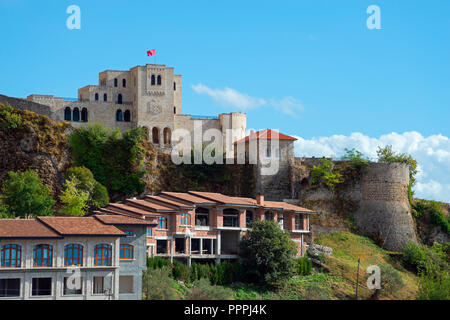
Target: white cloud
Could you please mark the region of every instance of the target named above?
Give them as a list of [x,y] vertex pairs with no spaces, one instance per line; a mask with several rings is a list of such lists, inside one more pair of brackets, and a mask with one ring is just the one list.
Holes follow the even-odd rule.
[[256,97],[252,97],[244,93],[242,93],[234,89],[226,87],[223,89],[212,89],[207,86],[200,83],[196,85],[192,85],[192,89],[199,94],[206,94],[223,106],[228,107],[236,108],[242,111],[259,108],[260,107],[270,106],[281,112],[298,118],[298,113],[304,109],[302,104],[298,100],[291,96],[280,99],[271,99],[267,100],[263,98]]
[[328,137],[320,137],[309,139],[304,139],[298,136],[298,141],[295,142],[295,152],[297,156],[304,156],[309,157],[313,156],[320,157],[324,156],[329,157],[338,158],[343,155],[345,148],[349,149],[354,148],[360,151],[370,158],[376,160],[377,156],[376,152],[379,146],[383,147],[391,144],[396,152],[407,153],[418,161],[418,167],[417,182],[415,188],[415,197],[450,202],[450,138],[442,135],[434,135],[426,137],[417,132],[407,132],[400,134],[394,132],[392,133],[383,135],[378,138],[373,138],[361,133],[353,133],[349,136],[339,135],[335,135]]

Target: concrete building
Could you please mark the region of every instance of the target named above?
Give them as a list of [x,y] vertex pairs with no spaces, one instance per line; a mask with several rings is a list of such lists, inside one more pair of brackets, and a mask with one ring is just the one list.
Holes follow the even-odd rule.
[[163,192],[155,196],[146,196],[142,199],[128,199],[122,203],[112,203],[98,212],[110,215],[115,214],[147,219],[151,217],[156,218],[157,226],[147,228],[147,252],[149,256],[158,256],[186,261],[189,266],[193,260],[199,259],[215,261],[217,263],[223,260],[233,260],[238,258],[239,248],[239,240],[251,226],[251,222],[255,220],[272,220],[277,222],[281,228],[289,231],[292,240],[297,243],[298,256],[302,256],[305,252],[304,235],[309,233],[309,215],[316,212],[301,207],[283,202],[265,201],[262,195],[255,198],[232,197],[217,193],[191,191],[187,193]]
[[145,234],[146,226],[154,226],[155,222],[151,220],[134,219],[130,217],[101,215],[90,217],[39,217],[35,219],[5,219],[0,221],[0,299],[47,300],[98,300],[141,299],[142,291],[142,271],[146,269]]
[[202,128],[202,133],[208,129],[213,128],[222,132],[225,141],[226,130],[233,129],[233,141],[244,138],[246,130],[246,115],[238,112],[224,113],[214,116],[196,116],[182,113],[182,76],[174,74],[174,68],[153,64],[148,64],[144,66],[136,66],[126,71],[108,70],[99,73],[99,85],[88,85],[78,90],[78,100],[74,101],[48,95],[33,94],[28,96],[26,100],[50,107],[49,116],[56,121],[70,121],[74,127],[86,126],[89,122],[99,123],[114,129],[128,130],[139,126],[147,128],[151,141],[162,151],[170,149],[172,144],[171,138],[173,130],[180,129],[187,129],[193,139],[194,123]]

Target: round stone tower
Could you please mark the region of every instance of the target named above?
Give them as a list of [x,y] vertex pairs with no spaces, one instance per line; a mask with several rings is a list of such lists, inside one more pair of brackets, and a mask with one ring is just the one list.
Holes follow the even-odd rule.
[[411,213],[408,197],[409,173],[409,169],[407,164],[397,163],[373,163],[363,175],[361,187],[362,191],[362,199],[360,208],[355,214],[355,223],[361,231],[377,241],[383,247],[389,250],[396,251],[400,251],[408,241],[417,242],[414,223]]

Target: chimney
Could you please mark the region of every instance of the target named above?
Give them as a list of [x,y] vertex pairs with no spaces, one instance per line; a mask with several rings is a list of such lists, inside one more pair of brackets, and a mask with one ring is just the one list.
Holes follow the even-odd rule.
[[264,195],[262,194],[258,194],[256,198],[257,204],[261,206],[264,206]]

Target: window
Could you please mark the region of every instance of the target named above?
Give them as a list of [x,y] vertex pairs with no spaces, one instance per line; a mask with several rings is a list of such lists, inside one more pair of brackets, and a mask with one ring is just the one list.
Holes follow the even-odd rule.
[[274,219],[274,217],[273,212],[269,211],[266,211],[265,214],[265,220],[268,221],[273,221]]
[[152,75],[151,78],[151,85],[154,86],[155,84],[155,75]]
[[175,115],[176,113],[176,107],[174,105],[173,111]]
[[175,252],[178,253],[185,253],[185,250],[186,242],[185,238],[175,238]]
[[124,231],[127,236],[130,237],[134,237],[135,235],[133,231]]
[[95,101],[98,101],[99,99],[99,94],[97,93],[95,93]]
[[163,132],[164,144],[171,144],[171,132],[170,128],[166,127],[167,128],[164,128]]
[[157,229],[167,229],[167,218],[162,216],[158,216],[160,217],[157,217]]
[[126,87],[126,79],[122,79],[122,85],[125,89]]
[[156,253],[159,254],[164,254],[168,252],[168,241],[166,240],[157,240],[156,243]]
[[134,248],[132,245],[128,244],[121,244],[120,247],[120,259],[134,259]]
[[64,266],[83,266],[83,246],[79,244],[69,244],[64,246]]
[[107,94],[105,93],[103,97],[104,102],[107,102]]
[[51,267],[52,265],[52,254],[53,250],[52,245],[44,244],[34,245],[33,253],[34,265],[36,267]]
[[266,156],[267,158],[271,158],[271,147],[269,143],[267,145],[266,152]]
[[152,228],[148,227],[146,229],[146,235],[147,237],[151,237],[152,235],[152,230],[153,232]]
[[129,294],[134,293],[133,286],[133,281],[134,283],[133,276],[120,276],[119,279],[119,293],[122,294]]
[[279,227],[283,230],[284,228],[284,215],[281,213],[279,213],[277,218]]
[[71,111],[70,107],[66,107],[64,111],[64,120],[67,121],[71,121]]
[[88,120],[88,113],[87,108],[83,108],[81,112],[81,121],[83,122],[87,122]]
[[63,295],[81,295],[82,293],[83,282],[83,278],[73,279],[75,278],[71,279],[68,277],[64,277],[63,290]]
[[226,227],[239,227],[239,218],[238,220],[239,212],[235,209],[225,209],[223,212],[223,226]]
[[196,226],[209,226],[209,209],[199,207],[195,209],[195,222]]
[[114,80],[114,87],[117,87],[118,85],[118,81],[116,77]]
[[121,108],[120,110],[119,108],[116,112],[116,121],[119,121],[117,122],[123,121],[123,116]]
[[251,223],[253,220],[253,213],[252,211],[248,211],[247,209],[246,214],[246,227],[249,228]]
[[152,130],[152,139],[153,143],[158,144],[159,144],[159,128],[155,127]]
[[0,297],[19,297],[20,295],[20,281],[22,281],[18,278],[13,278],[15,279],[0,279]]
[[73,120],[74,122],[78,122],[80,119],[80,115],[79,108],[75,107],[73,111]]
[[9,268],[10,267],[21,267],[21,247],[20,245],[12,244],[7,244],[9,245],[4,245],[1,250],[1,262],[0,266]]
[[93,294],[102,294],[105,292],[104,287],[104,277],[95,277],[94,275],[93,280]]
[[118,99],[117,103],[120,104],[122,104],[123,103],[122,98],[122,94],[118,94]]
[[130,110],[126,110],[124,114],[124,121],[126,122],[130,122],[131,114],[130,115]]
[[176,91],[176,82],[174,82],[173,85],[174,91]]
[[111,245],[104,244],[100,244],[95,246],[94,251],[94,265],[97,266],[111,266],[112,264],[112,249]]
[[162,82],[161,79],[161,75],[158,75],[157,80],[157,85],[159,85],[160,86]]
[[33,278],[32,281],[32,296],[48,296],[52,294],[52,278]]
[[183,225],[191,225],[191,215],[188,213],[182,213],[181,215],[180,224]]
[[299,214],[295,214],[294,221],[294,230],[301,230],[303,229],[302,216]]

